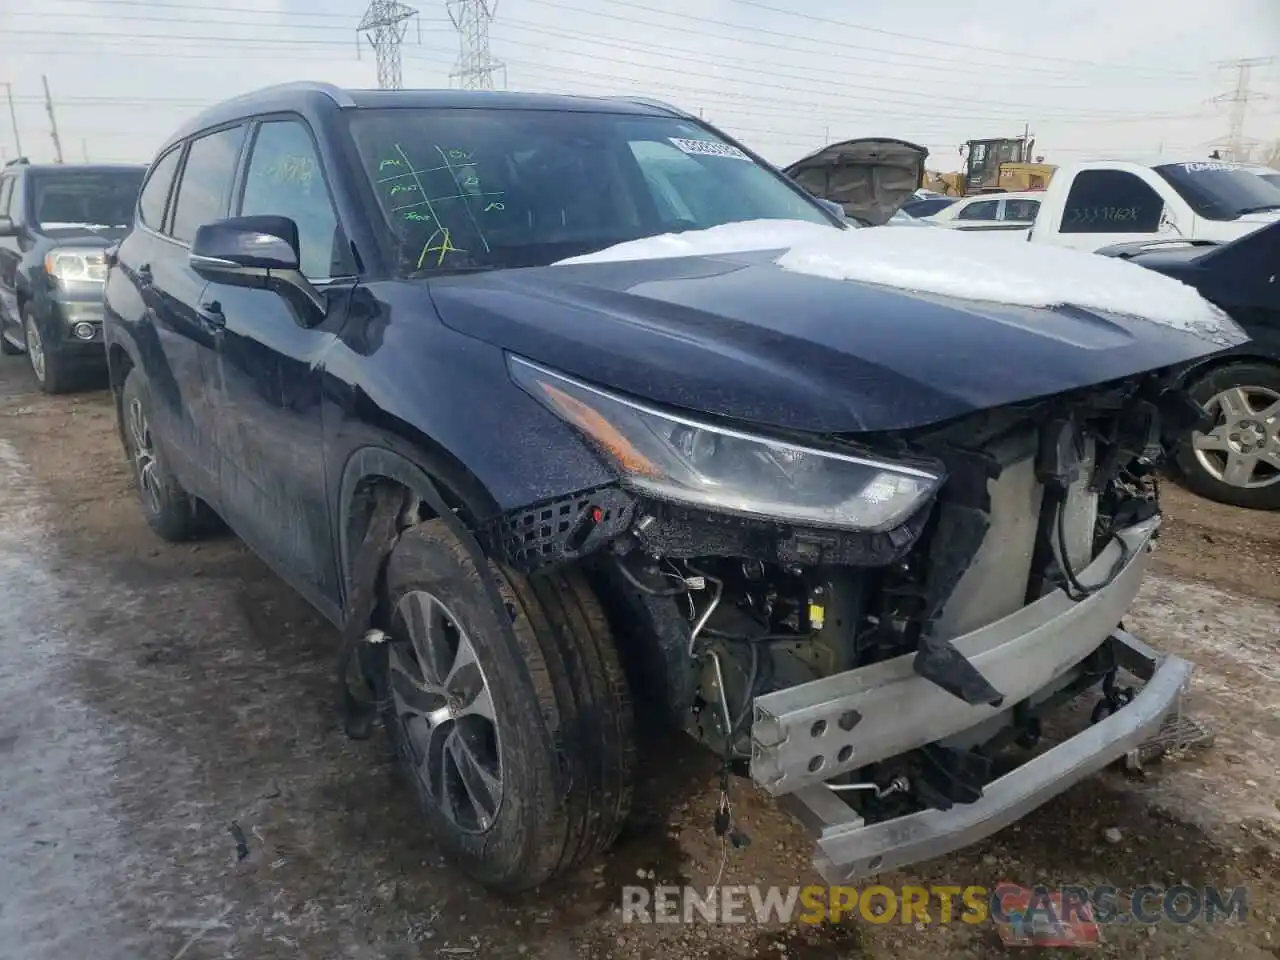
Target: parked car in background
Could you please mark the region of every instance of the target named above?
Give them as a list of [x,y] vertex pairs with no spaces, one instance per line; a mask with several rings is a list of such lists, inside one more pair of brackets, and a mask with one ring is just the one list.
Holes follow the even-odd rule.
[[75,164],[33,164],[16,159],[0,170],[0,352],[8,355],[26,353],[39,386],[49,394],[73,389],[91,376],[103,376],[107,366],[101,337],[102,287],[106,272],[103,252],[129,229],[146,167]]
[[[724,764],[716,832],[734,842],[731,772],[788,801],[817,838],[816,867],[835,884],[944,854],[992,833],[1148,740],[1179,704],[1191,665],[1153,651],[1117,625],[1139,589],[1161,517],[1154,471],[1163,438],[1200,412],[1166,384],[1167,371],[1244,339],[1230,319],[1185,286],[1117,261],[1012,243],[1005,250],[940,230],[856,229],[757,156],[689,113],[650,101],[470,91],[353,90],[295,83],[243,96],[202,113],[164,144],[143,185],[136,223],[108,266],[105,335],[120,431],[148,523],[169,540],[199,535],[215,513],[340,630],[365,682],[355,682],[348,729],[363,737],[376,707],[439,848],[494,889],[524,889],[565,873],[611,844],[626,820],[636,768],[636,724],[674,724],[700,739]],[[1042,715],[1075,696],[1098,697],[1094,725],[1010,771],[997,755],[1007,743],[1038,741]],[[1147,682],[1135,696],[1114,691],[1120,666]],[[1065,291],[1070,310],[1035,305],[1046,284]],[[865,183],[847,197],[891,216]],[[907,262],[923,243],[937,254]]]
[[1189,489],[1216,501],[1249,508],[1280,510],[1280,281],[1280,226],[1279,222],[1224,245],[1170,241],[1139,242],[1105,248],[1098,253],[1121,258],[1182,281],[1228,312],[1251,337],[1250,341],[1189,366],[1181,375],[1181,381],[1214,420],[1211,430],[1187,432],[1177,443],[1176,461]]
[[927,197],[915,197],[903,203],[901,210],[912,217],[925,218],[937,213],[957,202],[957,198],[940,195],[935,195]]
[[1043,204],[1029,235],[1030,241],[1091,251],[1121,243],[1168,239],[1225,243],[1280,220],[1280,187],[1240,164],[1209,160],[1162,164],[1156,166],[1110,161],[1089,162],[1059,169],[1042,195]]
[[787,166],[783,171],[814,196],[839,205],[848,219],[865,226],[882,226],[920,189],[924,178],[928,149],[920,145],[891,138],[865,137],[831,144]]
[[924,218],[935,225],[962,231],[979,230],[986,231],[999,230],[1012,231],[1027,230],[1035,220],[1040,206],[1042,193],[1038,191],[1023,193],[980,194],[969,197],[959,198]]

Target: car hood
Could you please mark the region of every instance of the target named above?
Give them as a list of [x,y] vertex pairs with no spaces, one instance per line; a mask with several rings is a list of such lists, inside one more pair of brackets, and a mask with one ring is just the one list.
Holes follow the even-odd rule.
[[1196,331],[1133,317],[1067,307],[1044,309],[983,303],[807,274],[779,266],[778,251],[753,252],[570,264],[442,278],[429,282],[440,320],[456,330],[564,372],[650,402],[777,428],[823,433],[899,430],[1092,385],[1194,359],[1248,339],[1224,317],[1214,329]]
[[786,167],[785,172],[813,195],[840,204],[847,216],[874,226],[883,225],[923,185],[928,148],[906,141],[884,138],[860,138],[830,145]]
[[1130,243],[1102,249],[1099,254],[1120,258],[1179,280],[1197,289],[1202,295],[1230,312],[1265,311],[1273,315],[1280,314],[1280,286],[1275,279],[1275,264],[1280,262],[1280,221],[1227,243],[1183,244],[1175,241],[1164,243]]
[[73,224],[44,224],[40,231],[47,237],[51,245],[62,246],[98,246],[107,247],[121,240],[128,233],[129,227],[119,227]]

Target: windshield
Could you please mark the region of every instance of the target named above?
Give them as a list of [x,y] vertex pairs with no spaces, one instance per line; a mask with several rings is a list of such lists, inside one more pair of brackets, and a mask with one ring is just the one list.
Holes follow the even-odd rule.
[[1280,210],[1280,187],[1255,174],[1242,165],[1216,161],[1169,164],[1155,167],[1155,171],[1168,181],[1198,215],[1213,220],[1233,220],[1245,214]]
[[468,269],[540,266],[644,237],[758,219],[800,220],[834,226],[832,219],[799,189],[694,122],[672,118],[605,113],[510,109],[394,109],[358,111],[351,120],[354,140],[402,252],[403,269],[412,275]]
[[42,229],[51,230],[76,227],[103,228],[126,228],[132,223],[134,210],[145,172],[144,168],[121,170],[76,170],[69,168],[65,170],[33,174],[33,209],[36,221]]

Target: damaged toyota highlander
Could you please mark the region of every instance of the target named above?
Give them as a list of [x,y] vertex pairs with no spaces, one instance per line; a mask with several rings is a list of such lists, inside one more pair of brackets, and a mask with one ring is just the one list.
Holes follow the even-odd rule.
[[[226,524],[342,631],[341,696],[349,734],[363,739],[381,718],[432,837],[465,872],[497,890],[529,889],[607,849],[625,822],[645,729],[682,727],[724,759],[721,792],[707,800],[720,835],[738,840],[727,794],[752,787],[780,799],[816,836],[815,867],[836,883],[938,856],[999,830],[1078,781],[1137,750],[1177,711],[1192,667],[1154,650],[1119,626],[1139,587],[1161,520],[1157,471],[1163,450],[1204,416],[1169,377],[1189,361],[1243,341],[1238,327],[1186,285],[1119,260],[951,233],[852,226],[750,151],[690,114],[650,101],[471,92],[351,91],[306,82],[267,89],[212,108],[173,136],[148,171],[134,229],[108,257],[105,334],[121,435],[150,526],[174,541]],[[1056,721],[1077,698],[1085,705],[1078,732]]]

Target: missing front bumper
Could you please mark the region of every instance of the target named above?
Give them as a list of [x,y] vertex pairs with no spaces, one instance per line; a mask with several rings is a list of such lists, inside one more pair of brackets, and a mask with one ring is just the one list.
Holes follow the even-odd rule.
[[1080,781],[1133,752],[1157,734],[1166,718],[1181,712],[1181,702],[1193,665],[1174,656],[1162,656],[1130,634],[1116,630],[1111,636],[1119,665],[1147,682],[1131,703],[1094,725],[988,784],[979,800],[944,811],[929,809],[868,825],[829,787],[822,784],[810,785],[783,798],[783,805],[817,836],[814,865],[827,883],[838,884],[938,857],[985,838],[1011,824]]
[[[1119,532],[1129,559],[1109,585],[1078,603],[1059,590],[991,624],[954,639],[953,644],[1005,698],[1003,707],[966,703],[914,672],[913,653],[774,692],[756,699],[752,736],[751,776],[760,787],[777,797],[822,784],[837,776],[974,729],[1016,703],[1030,698],[1062,677],[1105,642],[1135,598],[1147,567],[1150,544],[1160,522],[1154,518]],[[1078,577],[1088,586],[1105,581],[1121,557],[1121,547],[1113,541]]]

